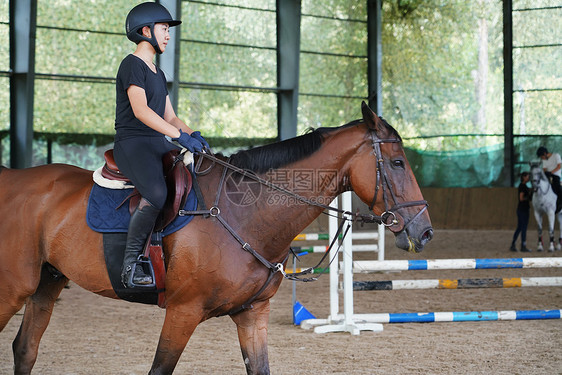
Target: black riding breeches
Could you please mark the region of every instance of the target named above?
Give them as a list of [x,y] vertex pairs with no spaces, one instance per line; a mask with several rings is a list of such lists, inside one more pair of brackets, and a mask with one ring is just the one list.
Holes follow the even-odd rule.
[[556,175],[552,175],[552,187],[555,193],[558,197],[561,197],[562,195],[562,188],[560,184],[560,177]]
[[134,137],[120,140],[115,142],[114,147],[114,158],[117,165],[122,173],[131,180],[140,193],[142,197],[149,201],[154,207],[161,210],[166,202],[167,192],[167,188],[164,176],[162,161],[162,157],[168,152],[172,150],[178,149],[178,147],[169,142],[163,137]]

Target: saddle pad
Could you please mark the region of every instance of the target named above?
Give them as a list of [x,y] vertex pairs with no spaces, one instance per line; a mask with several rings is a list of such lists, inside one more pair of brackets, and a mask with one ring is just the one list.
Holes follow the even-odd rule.
[[[131,189],[110,189],[94,184],[89,197],[86,215],[86,220],[89,227],[96,232],[107,233],[127,233],[130,219],[129,206],[128,201],[117,208],[131,193]],[[179,230],[189,223],[193,218],[193,216],[179,216],[163,230],[162,235],[165,236],[173,233]],[[192,211],[197,209],[197,198],[193,188],[189,193],[184,208],[185,210]]]

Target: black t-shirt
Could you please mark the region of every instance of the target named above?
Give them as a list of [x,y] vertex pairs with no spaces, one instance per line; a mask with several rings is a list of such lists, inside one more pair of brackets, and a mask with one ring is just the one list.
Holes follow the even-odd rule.
[[[531,192],[527,185],[523,183],[520,183],[518,189],[518,198],[519,202],[517,208],[518,210],[525,211],[529,211],[530,209]],[[521,193],[523,193],[524,200],[522,201],[519,200],[520,194]]]
[[116,141],[122,139],[139,136],[162,136],[162,134],[144,124],[135,117],[127,94],[127,89],[132,85],[139,86],[145,90],[148,106],[163,118],[165,110],[166,98],[168,94],[165,75],[161,70],[157,68],[157,73],[153,72],[141,58],[131,54],[124,58],[120,65],[116,79],[116,113],[115,117]]

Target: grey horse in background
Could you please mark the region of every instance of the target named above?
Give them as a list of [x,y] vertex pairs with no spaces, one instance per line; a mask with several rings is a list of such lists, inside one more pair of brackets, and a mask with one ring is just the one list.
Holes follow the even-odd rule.
[[[554,192],[550,183],[543,170],[541,162],[530,162],[531,172],[531,182],[533,189],[533,197],[532,202],[534,213],[538,228],[538,242],[537,251],[543,251],[544,247],[542,236],[542,219],[543,215],[547,215],[549,224],[549,230],[550,242],[548,251],[562,250],[562,211],[556,215],[555,213],[557,196]],[[559,238],[555,248],[554,239],[554,228],[556,219],[558,219],[559,227]]]

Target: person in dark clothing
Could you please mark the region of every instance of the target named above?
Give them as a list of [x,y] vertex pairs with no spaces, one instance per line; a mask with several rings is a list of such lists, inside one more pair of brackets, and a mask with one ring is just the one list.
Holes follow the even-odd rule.
[[532,191],[526,186],[530,179],[530,174],[527,172],[522,172],[520,178],[520,183],[518,187],[518,192],[517,219],[517,227],[514,234],[510,248],[511,251],[517,251],[516,242],[520,233],[521,237],[521,252],[530,252],[531,250],[526,247],[526,235],[530,214],[530,202],[532,198]]
[[136,51],[124,58],[119,67],[116,79],[116,104],[114,157],[118,167],[133,183],[142,196],[139,206],[132,215],[129,226],[121,276],[124,286],[131,288],[153,283],[152,277],[144,271],[143,267],[134,267],[155,224],[156,220],[166,201],[167,191],[162,164],[162,156],[168,152],[179,147],[169,142],[168,137],[192,152],[199,152],[209,146],[199,132],[194,131],[176,116],[168,94],[165,75],[153,62],[155,55],[163,53],[170,39],[169,28],[178,25],[182,22],[173,19],[167,9],[161,5],[151,2],[137,4],[126,17],[126,31],[128,39],[137,44]]

